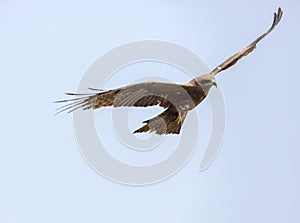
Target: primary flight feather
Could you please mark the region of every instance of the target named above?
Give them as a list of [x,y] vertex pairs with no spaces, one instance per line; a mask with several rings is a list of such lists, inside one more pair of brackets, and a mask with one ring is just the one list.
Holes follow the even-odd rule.
[[212,86],[217,86],[215,80],[215,76],[220,72],[227,69],[233,65],[244,56],[245,56],[254,50],[258,42],[270,33],[277,25],[281,19],[283,13],[280,7],[276,13],[274,13],[274,17],[272,25],[268,30],[246,47],[227,59],[208,74],[202,75],[193,79],[188,84],[177,84],[157,82],[147,82],[130,85],[116,89],[106,91],[100,90],[96,90],[99,92],[92,94],[67,94],[76,96],[78,98],[56,101],[58,103],[68,103],[58,109],[58,113],[65,111],[70,112],[80,108],[84,110],[91,109],[96,109],[107,106],[120,107],[126,106],[129,107],[144,107],[157,105],[166,109],[163,112],[157,116],[148,120],[144,121],[144,125],[140,128],[134,131],[134,133],[149,132],[153,132],[157,134],[179,134],[185,118],[188,112],[194,108],[205,99],[209,91]]

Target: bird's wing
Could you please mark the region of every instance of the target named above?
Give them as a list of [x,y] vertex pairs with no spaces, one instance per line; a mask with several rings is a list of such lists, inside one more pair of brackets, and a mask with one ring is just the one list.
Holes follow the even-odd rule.
[[271,32],[277,25],[281,19],[283,14],[283,11],[280,9],[282,8],[278,8],[278,12],[276,13],[274,13],[274,17],[272,25],[269,29],[255,40],[249,45],[245,48],[235,54],[229,58],[221,64],[217,66],[214,70],[210,72],[210,75],[214,76],[220,72],[224,70],[225,70],[233,65],[244,56],[246,56],[256,48],[256,44]]
[[68,94],[77,96],[76,98],[72,99],[57,101],[55,102],[62,103],[68,103],[57,109],[59,113],[64,111],[71,112],[79,108],[81,108],[85,110],[90,109],[96,109],[102,107],[109,106],[120,107],[125,106],[144,107],[158,105],[162,107],[166,108],[173,104],[181,100],[187,100],[191,99],[188,93],[194,86],[190,86],[174,84],[170,83],[152,82],[145,82],[126,86],[112,90],[99,92],[89,95],[81,95],[78,98],[78,94]]
[[168,83],[154,82],[143,82],[145,83],[140,83],[127,86],[117,89],[117,93],[112,106],[117,107],[127,106],[144,107],[158,105],[162,107],[168,107],[169,103],[168,99],[171,95],[175,93],[176,90],[180,89],[180,85]]

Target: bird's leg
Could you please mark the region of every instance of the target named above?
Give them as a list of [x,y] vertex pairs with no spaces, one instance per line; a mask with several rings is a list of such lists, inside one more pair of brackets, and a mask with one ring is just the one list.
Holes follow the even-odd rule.
[[183,123],[184,120],[186,116],[187,112],[185,111],[181,112],[178,112],[178,115],[176,119],[176,122],[179,124]]

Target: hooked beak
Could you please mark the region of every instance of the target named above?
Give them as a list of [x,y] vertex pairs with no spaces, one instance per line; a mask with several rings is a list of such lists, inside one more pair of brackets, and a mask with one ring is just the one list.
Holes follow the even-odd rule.
[[217,84],[213,78],[212,83],[212,85],[216,87],[217,89]]

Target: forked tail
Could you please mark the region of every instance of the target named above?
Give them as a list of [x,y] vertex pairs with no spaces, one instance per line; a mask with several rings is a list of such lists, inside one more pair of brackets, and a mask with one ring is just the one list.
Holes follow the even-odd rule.
[[146,132],[150,131],[160,135],[165,134],[179,134],[184,120],[186,116],[187,112],[188,111],[179,111],[174,107],[176,106],[171,105],[170,107],[163,112],[157,116],[151,119],[145,121],[142,123],[146,123],[142,127],[134,131],[134,133],[139,133]]

